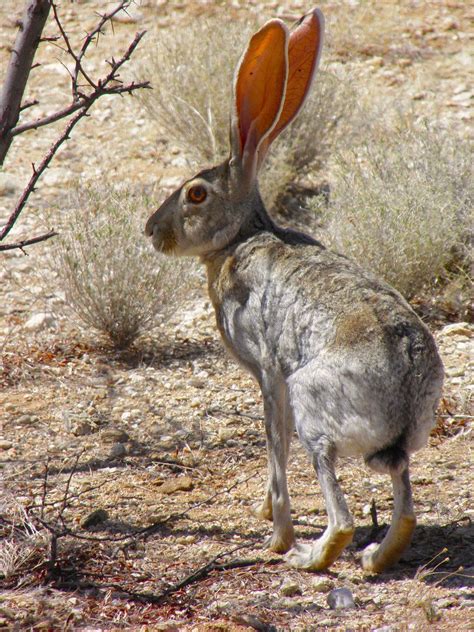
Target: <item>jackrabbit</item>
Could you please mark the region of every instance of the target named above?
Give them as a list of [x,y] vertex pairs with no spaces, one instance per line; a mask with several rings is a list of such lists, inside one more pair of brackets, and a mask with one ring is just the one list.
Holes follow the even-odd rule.
[[[273,520],[273,534],[267,544],[272,551],[284,553],[291,566],[317,571],[329,567],[353,538],[353,521],[335,475],[334,463],[337,455],[361,455],[370,468],[391,475],[394,496],[393,521],[381,544],[372,544],[362,553],[363,568],[376,573],[397,562],[410,541],[415,525],[408,466],[410,454],[424,445],[432,427],[443,381],[443,367],[431,334],[398,292],[343,256],[330,251],[309,235],[277,226],[266,211],[258,190],[257,175],[271,143],[295,117],[305,101],[318,64],[323,40],[324,18],[317,8],[301,19],[290,32],[282,21],[273,18],[253,35],[235,71],[231,123],[231,157],[222,164],[202,171],[175,191],[147,221],[146,232],[156,249],[164,253],[199,256],[207,269],[209,293],[215,310],[218,327],[226,347],[257,380],[263,395],[269,476],[265,500],[253,510],[258,517]],[[310,455],[323,492],[328,516],[328,528],[314,544],[296,544],[291,518],[286,471],[291,436],[295,427],[302,443]]]

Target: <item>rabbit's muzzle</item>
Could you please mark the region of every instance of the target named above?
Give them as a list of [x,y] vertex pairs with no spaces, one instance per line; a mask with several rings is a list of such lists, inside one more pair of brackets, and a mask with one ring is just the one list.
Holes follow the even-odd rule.
[[173,228],[172,217],[173,216],[174,196],[170,197],[149,217],[145,227],[145,235],[152,238],[152,242],[155,249],[163,253],[170,253],[176,250],[177,242],[176,236]]
[[148,222],[145,231],[146,235],[151,237],[153,246],[158,251],[166,254],[171,253],[176,250],[177,241],[172,228],[169,226],[164,229],[160,228],[157,224],[153,224],[149,229]]

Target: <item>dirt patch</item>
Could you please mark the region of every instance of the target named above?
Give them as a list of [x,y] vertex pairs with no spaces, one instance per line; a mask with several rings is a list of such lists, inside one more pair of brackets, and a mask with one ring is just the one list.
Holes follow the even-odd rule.
[[[331,629],[402,630],[406,629],[467,630],[472,616],[472,575],[474,564],[472,445],[472,325],[443,323],[436,333],[447,370],[445,394],[430,445],[415,456],[412,475],[418,524],[413,543],[398,566],[379,577],[366,576],[359,565],[360,552],[371,540],[380,540],[391,516],[390,481],[365,469],[360,461],[341,461],[338,473],[356,522],[355,540],[328,573],[311,574],[289,569],[279,557],[261,548],[272,526],[251,516],[249,507],[264,495],[266,464],[261,399],[255,383],[226,356],[215,329],[213,313],[204,291],[167,325],[131,352],[116,354],[71,319],[71,312],[43,269],[46,243],[28,252],[4,255],[0,264],[0,348],[3,362],[0,374],[0,453],[3,493],[1,558],[4,566],[0,604],[0,627],[7,629],[129,629],[158,630]],[[396,89],[412,95],[414,107],[429,113],[438,111],[468,133],[464,83],[466,3],[401,3],[392,2],[372,18],[396,25],[397,48],[386,37],[369,35],[370,12],[354,32],[366,33],[353,56],[336,29],[335,15],[343,19],[345,4],[328,3],[325,14],[333,21],[333,50],[367,77],[367,83],[391,99]],[[170,181],[185,174],[166,162],[166,151],[133,99],[102,102],[58,158],[26,213],[21,231],[40,225],[41,209],[57,200],[77,177],[101,176],[105,167],[109,175],[151,186],[162,172]],[[297,537],[307,542],[319,536],[326,523],[325,508],[308,459],[295,439],[288,469]],[[178,3],[144,2],[131,23],[119,23],[105,46],[121,48],[142,27],[157,28],[198,18],[216,9],[207,2]],[[54,130],[19,137],[5,165],[12,188],[1,201],[2,216],[29,173],[30,165],[50,143]],[[32,75],[32,88],[45,110],[57,104],[68,84],[55,48],[47,45],[40,58],[49,76]],[[102,3],[81,1],[64,7],[68,28],[80,38]],[[337,587],[350,589],[356,607],[340,611],[329,608],[327,595]],[[11,42],[15,32],[10,13],[1,7],[0,30],[2,42]],[[233,3],[239,16],[255,10],[263,18],[272,15],[271,7]],[[54,315],[37,328],[24,325],[39,311]],[[283,4],[283,13],[297,16],[305,9],[297,1]],[[98,48],[93,63],[101,64],[105,54]],[[0,57],[3,68],[9,51],[2,48]]]

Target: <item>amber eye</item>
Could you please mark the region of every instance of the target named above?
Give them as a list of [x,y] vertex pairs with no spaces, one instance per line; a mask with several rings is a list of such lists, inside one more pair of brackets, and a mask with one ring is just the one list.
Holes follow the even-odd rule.
[[187,193],[187,197],[188,201],[194,204],[199,204],[205,201],[207,197],[207,192],[205,188],[201,185],[194,185],[188,189]]

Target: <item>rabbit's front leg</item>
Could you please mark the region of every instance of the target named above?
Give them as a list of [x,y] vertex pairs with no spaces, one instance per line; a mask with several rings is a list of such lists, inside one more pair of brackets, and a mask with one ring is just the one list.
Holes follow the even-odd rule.
[[293,545],[295,540],[293,527],[291,519],[290,502],[287,485],[286,469],[292,430],[292,421],[288,414],[286,402],[285,387],[281,384],[272,389],[262,388],[264,403],[265,425],[267,441],[268,461],[268,485],[266,495],[262,504],[252,511],[260,518],[273,519],[273,534],[264,545],[276,553],[286,553]]
[[312,453],[313,461],[323,493],[328,516],[328,525],[322,536],[312,544],[298,544],[286,555],[286,559],[293,567],[316,571],[324,570],[329,567],[339,556],[347,545],[351,542],[354,532],[353,521],[344,498],[342,491],[338,484],[334,468],[335,456],[335,448],[326,437],[322,436],[310,446],[306,446]]
[[[267,439],[268,469],[268,478],[265,496],[262,502],[258,502],[253,505],[251,509],[252,514],[259,519],[273,521],[272,492],[272,472],[274,468],[273,463],[276,458],[274,454],[273,447],[274,441]],[[294,425],[289,410],[284,420],[284,434],[281,438],[282,442],[286,438],[283,448],[285,452],[284,457],[286,463],[288,459],[292,435],[294,430]]]

